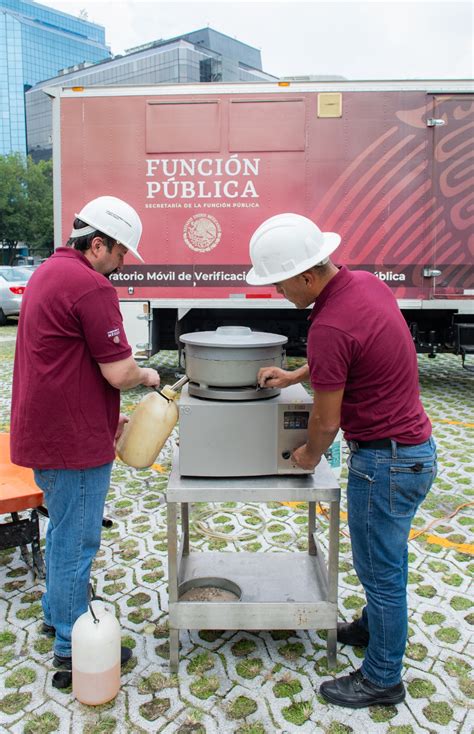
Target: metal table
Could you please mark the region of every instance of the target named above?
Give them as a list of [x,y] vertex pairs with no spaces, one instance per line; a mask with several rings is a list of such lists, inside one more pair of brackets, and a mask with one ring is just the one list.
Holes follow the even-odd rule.
[[[269,630],[278,629],[326,629],[328,667],[336,667],[336,644],[339,532],[340,486],[324,457],[312,475],[223,478],[203,478],[181,477],[179,473],[179,448],[175,449],[166,495],[168,520],[169,629],[170,671],[177,671],[179,660],[179,629]],[[194,502],[230,502],[308,501],[308,552],[189,552],[189,505]],[[203,577],[228,579],[241,588],[241,598],[235,601],[200,602],[179,600],[178,587],[191,580]],[[320,501],[329,503],[329,549],[327,566],[316,536],[316,503]],[[177,503],[181,503],[181,536],[178,547]]]

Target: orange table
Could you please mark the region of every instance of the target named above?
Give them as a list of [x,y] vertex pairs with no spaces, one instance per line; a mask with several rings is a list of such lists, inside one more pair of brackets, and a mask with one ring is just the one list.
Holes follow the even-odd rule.
[[[44,566],[40,546],[40,534],[37,508],[41,507],[44,499],[43,493],[35,484],[32,470],[14,465],[10,462],[9,434],[0,433],[0,514],[11,514],[11,522],[0,524],[0,549],[20,546],[23,559],[27,564],[40,578],[44,578]],[[31,510],[30,518],[20,519],[17,512]],[[27,546],[30,542],[32,549],[32,563]]]

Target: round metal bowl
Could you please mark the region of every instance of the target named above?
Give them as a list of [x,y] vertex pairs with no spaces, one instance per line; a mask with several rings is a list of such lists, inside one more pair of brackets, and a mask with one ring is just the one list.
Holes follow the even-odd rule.
[[274,366],[282,367],[284,358],[284,345],[287,341],[286,336],[261,332],[255,332],[247,327],[220,327],[214,331],[189,333],[181,335],[180,340],[185,346],[184,355],[186,373],[191,383],[196,383],[204,387],[233,388],[256,386],[258,372],[261,368]]
[[258,373],[261,368],[274,366],[282,368],[283,360],[283,355],[281,351],[277,356],[273,355],[258,360],[231,360],[227,361],[206,359],[196,356],[190,356],[186,348],[185,357],[185,369],[190,382],[197,383],[202,386],[208,386],[220,388],[238,388],[252,386],[256,386]]
[[222,602],[239,601],[242,593],[240,587],[229,579],[218,577],[198,577],[184,582],[178,586],[178,601]]

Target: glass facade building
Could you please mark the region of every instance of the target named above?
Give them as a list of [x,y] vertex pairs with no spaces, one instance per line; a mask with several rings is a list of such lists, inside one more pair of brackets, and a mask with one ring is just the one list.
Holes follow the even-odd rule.
[[129,85],[142,85],[210,82],[214,81],[247,82],[277,79],[262,70],[260,51],[210,28],[206,28],[181,36],[145,45],[120,56],[43,81],[27,92],[26,103],[28,151],[35,160],[51,157],[52,148],[52,122],[51,101],[44,90],[48,87],[60,86]]
[[95,62],[110,57],[110,51],[105,44],[105,29],[84,19],[74,17],[28,0],[0,0],[0,155],[15,152],[27,153],[26,137],[25,91],[42,80],[58,74],[61,69],[85,62]]

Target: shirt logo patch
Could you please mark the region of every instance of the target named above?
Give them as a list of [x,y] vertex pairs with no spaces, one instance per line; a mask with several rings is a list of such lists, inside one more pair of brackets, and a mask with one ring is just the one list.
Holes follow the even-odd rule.
[[117,328],[107,332],[107,336],[110,338],[113,338],[114,343],[115,342],[119,341],[119,339],[113,337],[118,337],[120,334],[120,330],[121,329]]

